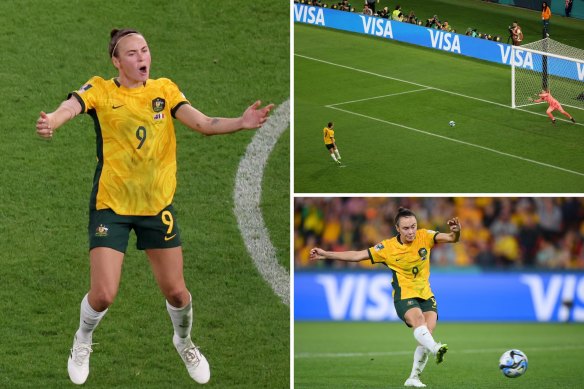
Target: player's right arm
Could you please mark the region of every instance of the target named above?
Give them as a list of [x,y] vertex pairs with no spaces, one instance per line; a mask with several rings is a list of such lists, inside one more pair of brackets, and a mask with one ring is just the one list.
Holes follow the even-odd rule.
[[72,119],[81,112],[82,108],[78,100],[72,96],[67,100],[63,101],[59,107],[53,112],[47,114],[42,110],[36,124],[36,131],[38,135],[44,138],[51,138],[54,131],[68,121]]
[[329,259],[345,261],[350,262],[358,262],[364,260],[369,259],[368,250],[354,251],[334,252],[322,250],[321,248],[313,248],[310,252],[310,260],[318,260]]

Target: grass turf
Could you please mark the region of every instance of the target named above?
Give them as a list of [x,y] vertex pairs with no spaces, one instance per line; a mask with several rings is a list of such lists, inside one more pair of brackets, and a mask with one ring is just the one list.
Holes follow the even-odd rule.
[[[0,59],[0,81],[3,87],[4,107],[0,112],[4,141],[0,143],[1,168],[0,173],[0,227],[1,299],[0,335],[3,346],[0,352],[0,387],[34,387],[61,388],[69,384],[65,363],[79,319],[79,304],[90,283],[86,232],[89,197],[95,165],[95,138],[92,120],[84,114],[59,130],[52,141],[39,140],[33,129],[40,110],[53,111],[70,91],[78,89],[90,76],[114,77],[116,73],[106,53],[111,28],[131,26],[143,32],[152,50],[151,78],[168,77],[174,80],[194,106],[212,116],[237,116],[257,98],[277,104],[289,99],[289,8],[285,5],[277,7],[265,0],[243,4],[231,1],[210,5],[191,1],[102,3],[30,0],[0,4],[4,20],[0,28],[2,55]],[[175,122],[178,148],[178,185],[175,201],[185,257],[185,279],[194,299],[195,321],[192,334],[213,368],[210,387],[287,387],[289,383],[289,310],[277,298],[255,268],[243,244],[233,212],[233,188],[237,165],[253,135],[251,130],[223,137],[203,137]],[[95,333],[88,387],[181,387],[193,384],[171,343],[172,327],[145,255],[137,251],[132,238],[126,256],[119,295]],[[263,179],[262,210],[281,264],[289,269],[289,135],[286,131],[272,153]]]
[[[430,388],[581,388],[584,375],[580,369],[580,362],[584,356],[584,326],[580,324],[558,324],[448,323],[440,322],[434,333],[434,338],[448,344],[449,350],[443,363],[438,365],[430,358],[420,379]],[[295,322],[295,337],[294,377],[296,388],[401,388],[411,371],[415,342],[411,330],[402,323],[328,322]],[[514,379],[507,378],[498,370],[498,360],[503,352],[516,347],[527,354],[529,365],[525,375]]]
[[[546,117],[543,104],[528,108],[524,111],[510,109],[510,67],[382,39],[299,24],[295,24],[295,47],[294,68],[295,76],[294,189],[296,193],[409,193],[444,193],[581,192],[584,188],[584,139],[582,111],[570,110],[578,124],[561,121],[554,127]],[[322,128],[330,121],[335,122],[335,137],[343,159],[343,167],[336,166],[322,144]],[[486,22],[500,19],[499,11],[513,9],[518,14],[534,14],[530,11],[477,2],[468,2],[484,8],[480,18]],[[580,31],[584,31],[584,22],[564,21]],[[454,2],[433,2],[436,6],[448,5]],[[447,125],[453,119],[457,124],[453,129]],[[418,3],[410,5],[417,11]]]

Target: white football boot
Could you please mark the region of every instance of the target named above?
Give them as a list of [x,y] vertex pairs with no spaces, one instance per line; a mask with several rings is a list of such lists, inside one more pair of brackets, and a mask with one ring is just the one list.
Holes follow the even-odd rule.
[[73,346],[71,349],[70,355],[68,359],[68,373],[72,382],[79,385],[84,384],[87,379],[89,372],[89,361],[90,355],[93,350],[91,349],[92,344],[83,343],[79,342],[75,335]]
[[420,377],[410,377],[405,381],[404,386],[409,387],[426,387],[426,385],[421,382],[419,378]]
[[208,382],[210,378],[210,368],[207,360],[199,350],[193,343],[190,336],[184,340],[175,335],[173,337],[173,343],[177,351],[185,364],[191,378],[200,384],[204,384]]

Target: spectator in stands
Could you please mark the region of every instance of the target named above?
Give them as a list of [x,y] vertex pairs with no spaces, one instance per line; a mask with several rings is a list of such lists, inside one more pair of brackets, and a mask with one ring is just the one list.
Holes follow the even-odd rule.
[[541,13],[544,31],[543,30],[544,37],[548,37],[549,35],[549,23],[551,16],[551,10],[548,5],[545,1],[542,4],[542,13]]
[[431,18],[427,19],[426,24],[425,26],[431,28],[440,29],[442,26],[436,14]]
[[383,10],[382,10],[378,12],[378,16],[382,18],[387,19],[389,18],[389,14],[388,7],[384,7]]
[[449,32],[452,32],[453,30],[451,26],[449,24],[447,20],[442,24],[441,29],[442,30]]
[[515,46],[519,46],[524,38],[523,33],[521,28],[515,20],[512,25],[510,31],[512,39],[513,45]]
[[535,258],[537,253],[538,245],[541,235],[537,221],[537,216],[533,213],[530,212],[525,214],[523,225],[520,227],[518,235],[519,244],[521,249],[521,257],[523,265],[530,267],[535,266]]
[[379,3],[379,0],[366,0],[366,2],[364,2],[368,5],[369,9],[373,12],[371,13],[374,14],[376,13],[376,3]]
[[362,13],[364,15],[373,16],[373,12],[372,11],[367,4],[365,4]]
[[562,214],[560,209],[556,203],[555,203],[553,198],[537,198],[536,201],[538,215],[540,220],[540,224],[544,237],[549,240],[554,241],[558,238],[562,227]]
[[411,10],[405,21],[412,24],[418,24],[418,19],[415,14],[413,10]]
[[399,15],[402,14],[401,7],[398,3],[395,8],[393,12],[392,13],[392,20],[398,21],[402,21],[399,19],[401,19]]
[[570,15],[572,8],[573,4],[573,0],[566,0],[565,3],[565,15],[566,17],[570,17]]

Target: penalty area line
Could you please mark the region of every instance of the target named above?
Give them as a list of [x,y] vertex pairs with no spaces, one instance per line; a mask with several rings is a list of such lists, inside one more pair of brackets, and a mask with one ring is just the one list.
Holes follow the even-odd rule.
[[542,162],[537,161],[508,153],[497,150],[491,148],[452,138],[418,129],[400,124],[350,111],[336,107],[329,106],[328,108],[336,110],[368,119],[392,125],[416,132],[435,137],[472,147],[498,154],[530,163],[550,168],[577,175],[584,177],[584,173],[578,172]]
[[[352,352],[330,353],[315,353],[307,352],[295,354],[294,359],[324,358],[354,358],[365,357],[396,356],[411,355],[413,351],[409,350],[407,351],[370,352]],[[526,353],[541,352],[548,352],[572,350],[580,350],[584,349],[584,346],[551,346],[549,347],[525,347]],[[483,349],[474,349],[448,350],[448,354],[470,354],[493,353],[505,352],[505,348],[487,348]]]
[[255,134],[239,164],[235,180],[234,199],[234,213],[237,219],[239,228],[246,247],[258,271],[285,305],[290,306],[290,276],[286,269],[279,264],[277,260],[276,250],[271,242],[268,229],[265,225],[260,207],[263,175],[268,159],[278,140],[290,122],[290,99],[278,106],[263,126]]
[[325,107],[329,107],[328,108],[340,105],[348,104],[356,102],[368,101],[371,100],[400,95],[411,93],[412,93],[429,90],[433,89],[431,88],[421,88],[423,89],[419,89],[401,92],[384,95],[378,96],[349,101],[326,105]]

